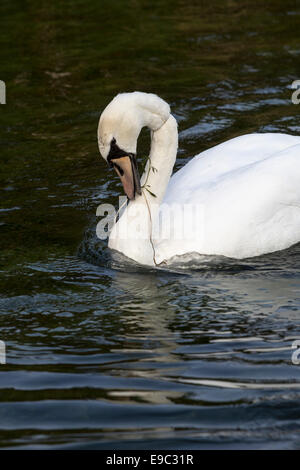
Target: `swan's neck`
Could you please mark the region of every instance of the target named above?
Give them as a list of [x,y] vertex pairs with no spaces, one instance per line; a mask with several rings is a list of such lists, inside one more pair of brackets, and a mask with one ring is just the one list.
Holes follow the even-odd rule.
[[174,117],[171,115],[159,130],[152,131],[151,148],[150,155],[144,172],[141,179],[142,191],[142,195],[136,197],[136,199],[130,202],[118,221],[114,226],[109,237],[109,247],[121,252],[128,257],[142,264],[151,265],[155,265],[155,256],[152,238],[152,223],[158,208],[164,197],[176,158],[178,143],[177,123]]
[[[177,123],[174,117],[171,114],[170,116],[163,126],[158,131],[152,131],[151,148],[148,161],[141,179],[141,184],[143,187],[143,191],[149,202],[150,203],[160,204],[164,197],[167,187],[176,159],[178,140]],[[151,196],[152,192],[155,196]]]

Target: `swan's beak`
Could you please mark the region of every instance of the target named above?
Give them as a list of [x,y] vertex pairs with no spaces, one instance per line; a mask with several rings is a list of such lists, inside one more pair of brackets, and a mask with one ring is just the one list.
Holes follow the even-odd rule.
[[137,167],[136,160],[134,156],[125,156],[114,159],[110,159],[113,166],[121,180],[125,192],[127,196],[130,200],[135,199],[136,193],[141,194],[140,178]]

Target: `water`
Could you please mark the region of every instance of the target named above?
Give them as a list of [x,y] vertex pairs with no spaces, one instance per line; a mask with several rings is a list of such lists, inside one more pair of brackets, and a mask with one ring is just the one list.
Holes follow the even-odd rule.
[[[208,259],[204,264],[155,270],[141,268],[108,251],[105,243],[95,239],[96,209],[101,202],[117,202],[122,186],[99,157],[95,135],[99,113],[117,92],[135,90],[156,92],[170,103],[179,123],[180,147],[176,168],[180,168],[191,156],[229,138],[249,132],[285,132],[299,135],[299,108],[291,103],[290,83],[298,78],[300,9],[298,2],[233,1],[187,2],[163,0],[154,5],[146,1],[52,1],[1,2],[1,77],[7,84],[7,105],[1,107],[1,255],[0,340],[6,341],[7,363],[0,366],[0,445],[5,448],[191,449],[206,448],[300,448],[300,366],[292,364],[293,341],[300,338],[300,245],[283,252],[237,263],[227,259]],[[139,144],[139,155],[146,155],[150,136],[143,131]]]

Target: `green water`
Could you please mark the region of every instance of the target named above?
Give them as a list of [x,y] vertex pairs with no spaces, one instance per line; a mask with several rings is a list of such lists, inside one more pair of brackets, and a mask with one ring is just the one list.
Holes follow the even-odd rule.
[[[41,448],[299,448],[300,412],[299,406],[300,368],[291,363],[291,342],[300,337],[300,247],[234,266],[188,272],[184,275],[137,269],[111,257],[105,243],[95,240],[96,208],[101,202],[117,202],[122,186],[98,154],[96,135],[97,123],[101,111],[117,92],[137,90],[156,93],[170,103],[179,124],[180,147],[176,169],[188,161],[190,157],[218,143],[244,133],[265,131],[299,134],[299,107],[291,103],[291,82],[299,78],[300,38],[300,1],[292,1],[136,1],[4,1],[0,4],[0,79],[6,82],[8,104],[0,106],[1,185],[0,230],[1,295],[0,339],[7,343],[7,364],[0,366],[0,443],[1,447]],[[137,153],[147,155],[149,141],[148,132],[142,132]]]

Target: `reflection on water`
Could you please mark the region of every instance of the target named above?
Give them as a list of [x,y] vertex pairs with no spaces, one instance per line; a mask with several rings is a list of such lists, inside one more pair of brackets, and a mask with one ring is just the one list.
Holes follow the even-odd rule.
[[[8,104],[1,108],[1,251],[0,340],[6,341],[7,365],[0,365],[0,441],[2,447],[33,448],[299,448],[300,421],[299,406],[300,368],[291,362],[293,340],[300,338],[300,245],[259,258],[239,261],[204,256],[199,261],[178,259],[162,269],[146,269],[108,250],[105,242],[95,239],[96,209],[101,202],[117,202],[121,186],[99,157],[95,135],[99,113],[117,92],[135,90],[156,92],[169,102],[179,123],[180,147],[176,168],[180,168],[195,154],[226,139],[249,132],[286,132],[299,135],[299,109],[291,103],[291,82],[299,77],[297,58],[300,15],[292,0],[270,2],[226,2],[213,1],[208,4],[163,0],[149,9],[148,2],[101,2],[87,1],[51,3],[28,1],[25,9],[5,0],[1,4],[2,77],[7,82]],[[139,143],[138,154],[146,155],[150,136],[143,131]]]
[[58,282],[60,289],[55,295],[46,292],[10,297],[3,299],[2,321],[2,332],[8,344],[8,364],[1,372],[2,401],[0,407],[3,444],[31,447],[130,448],[176,448],[223,447],[254,447],[298,446],[297,435],[299,427],[299,369],[291,363],[292,341],[299,337],[299,276],[289,268],[289,257],[297,259],[296,247],[285,253],[286,265],[261,259],[248,270],[236,267],[232,270],[186,270],[180,274],[164,271],[150,272],[128,265],[128,270],[116,270],[109,266],[108,256],[103,261],[103,268],[72,257],[27,265],[28,275],[43,274]]

